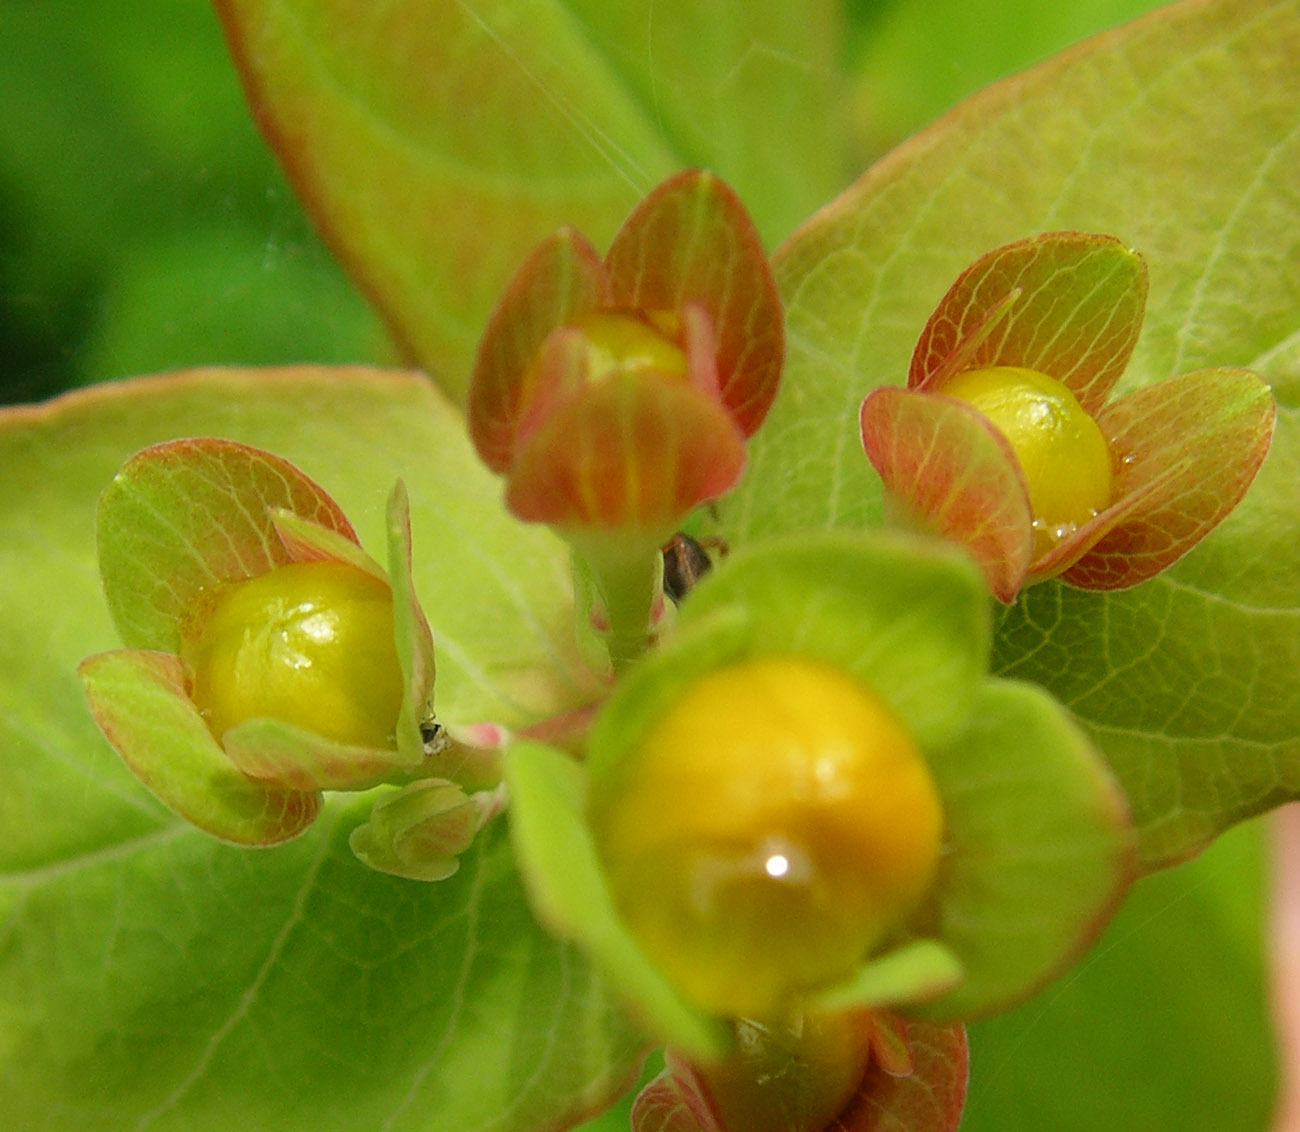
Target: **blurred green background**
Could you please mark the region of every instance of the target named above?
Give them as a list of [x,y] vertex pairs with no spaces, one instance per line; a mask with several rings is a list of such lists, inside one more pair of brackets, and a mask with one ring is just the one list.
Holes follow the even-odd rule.
[[[0,0],[0,402],[34,401],[85,383],[197,364],[393,360],[380,326],[317,239],[251,121],[213,13],[206,3],[153,0]],[[1077,970],[1028,1005],[973,1028],[973,1092],[964,1128],[976,1132],[1138,1132],[1264,1132],[1273,1086],[1261,945],[1264,876],[1261,822],[1229,834],[1198,862],[1142,882],[1128,906]],[[1058,6],[1019,0],[852,0],[846,6],[845,58],[854,144],[844,163],[845,184],[879,155],[971,91],[1155,5],[1133,0],[1086,0]],[[626,1129],[626,1105],[588,1127]]]
[[[392,360],[381,330],[312,231],[251,121],[211,6],[179,0],[0,0],[0,402],[33,401],[84,383],[196,364]],[[845,159],[845,184],[877,156],[970,91],[1153,5],[1149,0],[1084,0],[1066,5],[1043,5],[1020,0],[850,0],[845,9],[845,62],[854,77],[846,111],[854,123],[855,148]]]

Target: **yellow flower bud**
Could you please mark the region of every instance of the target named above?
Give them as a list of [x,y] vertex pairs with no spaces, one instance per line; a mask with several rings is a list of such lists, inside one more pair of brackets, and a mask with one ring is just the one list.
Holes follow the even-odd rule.
[[738,662],[702,676],[658,719],[618,770],[592,784],[591,824],[613,896],[622,916],[654,960],[697,1004],[719,1013],[767,1019],[801,993],[846,978],[886,934],[898,927],[930,884],[939,852],[943,814],[929,771],[910,734],[876,695],[848,672],[804,657],[769,657]]
[[723,1127],[738,1132],[822,1132],[838,1117],[858,1090],[871,1057],[871,1026],[869,1020],[853,1015],[796,1015],[790,1020],[770,1025],[746,1020],[736,1022],[737,1052],[724,1062],[699,1068]]
[[1112,466],[1109,448],[1097,424],[1063,383],[1044,374],[1024,368],[1001,366],[963,372],[943,385],[936,391],[965,401],[981,412],[1007,438],[1027,481],[1034,520],[1036,559],[1051,551],[1056,544],[1110,505],[1112,493]]
[[354,566],[335,560],[284,565],[254,578],[221,588],[195,616],[181,654],[189,672],[191,697],[217,739],[236,724],[255,717],[274,717],[343,744],[380,748],[393,748],[403,685],[394,639],[392,592],[387,583]]
[[687,371],[686,353],[670,335],[675,334],[676,316],[651,312],[647,315],[654,324],[634,313],[618,311],[598,311],[581,316],[575,323],[583,332],[587,345],[590,380],[597,381],[614,372],[654,372],[669,376],[685,378]]

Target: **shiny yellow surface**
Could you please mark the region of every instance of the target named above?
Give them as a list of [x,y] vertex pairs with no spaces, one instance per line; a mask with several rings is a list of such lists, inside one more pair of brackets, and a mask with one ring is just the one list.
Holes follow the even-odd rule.
[[967,402],[984,414],[1007,439],[1027,479],[1035,530],[1035,558],[1040,557],[1111,504],[1112,470],[1110,450],[1098,426],[1063,383],[1037,371],[1015,367],[994,367],[961,373],[937,391]]
[[313,562],[287,565],[222,589],[208,608],[182,653],[191,681],[191,696],[216,737],[245,719],[275,717],[340,743],[381,748],[392,748],[402,696],[402,680],[394,640],[392,594],[387,583],[343,562]]
[[590,380],[597,381],[616,372],[653,372],[672,377],[686,377],[687,359],[685,353],[661,326],[652,325],[637,314],[619,311],[599,311],[581,317],[576,323],[586,338]]
[[907,730],[873,692],[846,671],[802,657],[772,657],[739,662],[700,677],[651,728],[617,780],[597,788],[590,805],[593,828],[617,906],[648,952],[691,999],[716,1013],[765,1018],[783,1009],[803,991],[847,977],[887,932],[897,927],[929,885],[938,856],[943,819],[928,768]]

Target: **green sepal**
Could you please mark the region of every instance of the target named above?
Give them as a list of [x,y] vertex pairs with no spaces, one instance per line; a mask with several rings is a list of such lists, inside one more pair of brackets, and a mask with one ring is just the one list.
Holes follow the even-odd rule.
[[908,942],[875,957],[860,967],[851,978],[814,996],[811,1003],[816,1009],[830,1011],[905,1006],[933,999],[959,985],[963,976],[962,964],[950,949],[935,940],[923,939]]
[[565,753],[539,743],[523,740],[511,745],[505,761],[505,777],[511,797],[510,828],[517,857],[535,913],[552,931],[578,942],[624,1000],[630,1015],[658,1040],[674,1047],[693,1060],[708,1061],[725,1055],[731,1043],[731,1030],[719,1019],[708,1016],[688,1005],[649,959],[620,920],[607,887],[585,819],[585,781],[583,769]]
[[412,548],[409,498],[404,482],[398,479],[389,498],[386,516],[390,582],[393,596],[394,637],[399,664],[403,679],[403,697],[396,724],[397,748],[403,763],[409,766],[419,765],[425,754],[420,725],[433,718],[435,669],[434,648],[432,634],[416,594],[412,574]]
[[294,562],[323,561],[339,561],[347,563],[387,583],[388,577],[381,566],[356,542],[329,528],[306,519],[284,508],[268,508],[268,514],[277,534]]
[[683,627],[730,605],[748,609],[752,618],[750,654],[793,654],[816,658],[850,671],[893,708],[922,748],[948,740],[962,726],[989,661],[991,626],[989,603],[980,573],[963,553],[937,540],[892,533],[819,532],[755,544],[730,556],[694,589],[680,610]]
[[1063,707],[1037,685],[992,679],[979,690],[969,727],[951,742],[926,753],[946,815],[945,850],[929,907],[917,917],[917,927],[950,949],[962,966],[965,978],[952,991],[910,1013],[941,1020],[966,1019],[1012,1005],[1040,987],[1082,952],[1118,905],[1136,871],[1136,841],[1125,799],[1101,756]]
[[340,743],[288,722],[272,717],[254,717],[237,724],[222,734],[220,744],[229,760],[250,778],[294,790],[366,790],[397,777],[408,778],[420,763],[410,763],[396,750]]
[[349,846],[358,859],[375,870],[407,879],[430,882],[446,879],[459,870],[459,855],[470,846],[480,826],[483,812],[479,805],[458,786],[447,780],[434,778],[412,783],[379,799],[372,809],[367,822],[353,830],[349,838]]
[[220,839],[247,846],[266,846],[289,840],[309,827],[321,811],[319,791],[290,789],[256,781],[241,773],[218,744],[185,692],[181,662],[169,654],[139,650],[118,650],[89,657],[78,667],[95,721],[134,773],[173,811]]

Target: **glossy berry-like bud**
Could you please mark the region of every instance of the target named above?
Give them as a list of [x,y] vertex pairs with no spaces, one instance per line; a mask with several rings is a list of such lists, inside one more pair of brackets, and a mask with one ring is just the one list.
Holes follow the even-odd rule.
[[617,772],[592,784],[591,823],[613,897],[626,922],[655,962],[697,1004],[718,1014],[772,1018],[804,992],[846,978],[884,936],[898,926],[930,884],[938,855],[942,821],[940,803],[928,769],[911,735],[883,702],[849,672],[805,657],[767,657],[734,663],[697,678],[648,731]]
[[785,1021],[768,1024],[740,1019],[736,1024],[736,1052],[723,1062],[699,1068],[700,1077],[724,1129],[733,1132],[824,1132],[856,1094],[871,1057],[871,1026],[869,1020],[853,1014],[813,1015],[800,1013]]
[[1034,517],[1035,558],[1041,557],[1110,505],[1112,497],[1112,466],[1110,450],[1097,424],[1063,383],[1040,372],[1020,367],[1000,366],[963,372],[940,386],[936,391],[969,403],[987,418],[1007,440],[1024,475]]
[[339,561],[313,561],[280,566],[256,577],[223,587],[192,616],[182,652],[190,683],[190,696],[218,740],[227,730],[248,719],[270,716],[339,743],[372,748],[392,748],[404,686],[394,641],[393,595],[387,582],[355,566]]
[[597,381],[614,373],[655,374],[687,380],[688,361],[685,351],[667,331],[679,320],[670,313],[606,311],[594,311],[576,318],[574,325],[582,332],[586,348],[589,381]]

